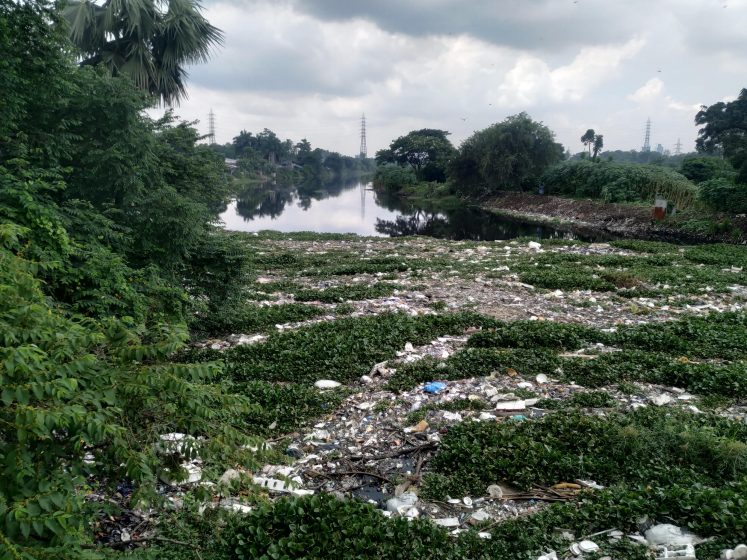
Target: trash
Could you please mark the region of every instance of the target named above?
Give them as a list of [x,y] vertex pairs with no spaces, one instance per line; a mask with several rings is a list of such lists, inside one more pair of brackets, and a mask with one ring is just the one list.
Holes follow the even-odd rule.
[[689,545],[694,545],[700,543],[703,539],[688,531],[680,527],[670,524],[658,524],[651,527],[643,532],[647,542],[651,545],[656,546],[664,546],[669,547]]
[[524,415],[518,414],[520,415],[514,415],[510,417],[510,420],[520,422],[527,420],[527,417]]
[[473,525],[475,525],[491,519],[491,515],[484,509],[478,509],[469,517],[468,522]]
[[462,415],[457,412],[451,412],[447,411],[443,413],[443,418],[446,420],[451,421],[455,421],[459,422],[462,421]]
[[197,438],[187,434],[181,433],[167,433],[159,436],[159,441],[156,445],[156,451],[164,453],[176,453],[182,455],[189,456],[191,453],[196,456],[196,454],[192,453],[196,446]]
[[537,560],[558,560],[558,558],[557,553],[553,550],[549,552],[538,557],[537,556]]
[[540,243],[533,241],[529,241],[527,247],[531,250],[536,251],[540,251],[542,247]]
[[446,383],[440,382],[429,382],[424,385],[423,390],[424,392],[432,394],[436,394],[440,392],[446,388]]
[[593,481],[578,479],[574,481],[581,486],[597,490],[601,490],[605,488],[604,486],[598,484]]
[[408,428],[405,428],[405,432],[414,433],[419,433],[423,432],[427,429],[429,425],[428,424],[425,420],[422,420],[413,426]]
[[220,507],[224,509],[238,513],[246,514],[252,512],[252,507],[247,504],[243,502],[238,498],[227,498],[220,501]]
[[473,505],[473,500],[469,497],[464,497],[462,500],[463,503],[466,507],[471,508]]
[[368,375],[363,375],[362,377],[361,375],[360,381],[365,384],[369,384],[373,383],[373,378]]
[[537,383],[542,384],[548,383],[549,380],[547,375],[545,374],[540,374],[536,375],[535,380]]
[[655,555],[656,560],[665,560],[674,558],[678,560],[696,560],[695,549],[693,545],[689,544],[688,545],[671,547],[661,546],[655,547],[656,557]]
[[236,480],[240,480],[241,474],[238,470],[234,469],[227,469],[219,479],[217,484],[227,485]]
[[408,342],[407,341],[404,348],[405,352],[413,352],[414,350],[412,343]]
[[569,549],[575,556],[579,556],[585,553],[590,553],[595,552],[599,550],[599,546],[592,541],[588,540],[583,540],[579,542],[570,545]]
[[397,497],[391,498],[386,502],[386,507],[387,511],[403,515],[412,508],[414,507],[418,500],[417,495],[411,492],[406,492]]
[[460,525],[458,518],[454,517],[447,517],[449,518],[433,519],[433,523],[442,527],[448,528],[457,527]]
[[341,383],[333,380],[319,380],[314,383],[314,387],[321,389],[331,389],[336,388],[341,386]]
[[659,406],[664,406],[674,401],[671,396],[665,394],[661,394],[650,398],[650,400],[654,405]]
[[170,469],[164,469],[158,477],[165,483],[172,486],[176,486],[182,484],[192,484],[200,481],[202,477],[202,467],[196,462],[192,462],[180,464],[181,470],[172,472]]
[[747,545],[741,544],[732,549],[726,549],[722,550],[720,557],[721,560],[742,560],[747,559]]
[[579,490],[581,489],[581,485],[573,483],[563,482],[556,484],[552,486],[553,489],[560,490]]
[[498,499],[502,498],[504,493],[502,487],[498,485],[495,484],[488,486],[487,490],[488,494],[491,498]]
[[300,489],[291,487],[290,484],[282,480],[258,476],[254,476],[252,481],[256,484],[273,492],[282,493],[289,493],[296,496],[301,496],[310,495],[315,493],[311,490]]
[[498,402],[495,407],[496,410],[504,411],[525,410],[526,408],[526,404],[524,400],[515,400],[509,401]]

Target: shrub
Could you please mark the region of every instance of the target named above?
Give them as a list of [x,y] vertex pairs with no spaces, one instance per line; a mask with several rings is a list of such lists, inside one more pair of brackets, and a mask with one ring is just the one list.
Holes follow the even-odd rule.
[[581,197],[600,198],[607,202],[625,202],[640,201],[653,202],[654,195],[661,195],[680,209],[693,206],[697,197],[697,189],[686,177],[672,170],[658,166],[609,162],[567,161],[550,168],[542,177],[547,193]]
[[701,201],[714,210],[723,212],[734,213],[743,213],[747,212],[747,185],[741,184],[736,184],[728,179],[720,178],[706,180],[698,185],[698,195]]

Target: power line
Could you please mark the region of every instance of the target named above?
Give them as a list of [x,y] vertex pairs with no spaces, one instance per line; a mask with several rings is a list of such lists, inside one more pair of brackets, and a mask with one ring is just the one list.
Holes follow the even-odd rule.
[[681,152],[682,144],[679,137],[675,146],[675,150],[674,154],[677,155],[681,155],[682,151]]

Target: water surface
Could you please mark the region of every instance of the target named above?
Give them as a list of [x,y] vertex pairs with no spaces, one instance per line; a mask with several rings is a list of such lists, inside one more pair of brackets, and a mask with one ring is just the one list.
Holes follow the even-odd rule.
[[262,230],[274,230],[283,232],[306,231],[340,233],[355,233],[361,235],[382,236],[424,235],[447,239],[496,240],[528,236],[542,238],[579,239],[585,241],[599,241],[607,238],[597,233],[583,232],[556,228],[501,216],[478,208],[465,206],[437,211],[420,208],[398,197],[372,191],[371,182],[354,181],[326,183],[318,183],[288,186],[259,185],[249,188],[230,204],[220,216],[227,230],[255,232]]

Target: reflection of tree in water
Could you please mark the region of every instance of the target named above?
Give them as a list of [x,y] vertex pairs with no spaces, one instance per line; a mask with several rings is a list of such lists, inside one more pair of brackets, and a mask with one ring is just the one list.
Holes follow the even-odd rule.
[[307,211],[314,200],[320,200],[337,196],[346,190],[357,187],[359,183],[358,179],[322,181],[318,179],[313,179],[299,184],[286,187],[268,184],[253,187],[241,193],[237,199],[237,213],[247,221],[264,217],[276,218],[283,213],[285,207],[297,199],[299,207]]
[[573,234],[544,226],[516,221],[476,208],[463,207],[437,213],[418,210],[397,217],[394,221],[377,219],[375,227],[378,233],[393,236],[423,235],[451,239],[485,240],[508,239],[524,236],[531,236],[543,238],[574,238]]
[[291,203],[293,199],[293,189],[285,189],[278,187],[268,187],[270,188],[254,189],[247,190],[238,197],[236,203],[237,213],[247,221],[251,220],[257,217],[264,217],[268,216],[274,218],[280,215],[284,210],[286,205]]

